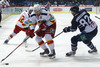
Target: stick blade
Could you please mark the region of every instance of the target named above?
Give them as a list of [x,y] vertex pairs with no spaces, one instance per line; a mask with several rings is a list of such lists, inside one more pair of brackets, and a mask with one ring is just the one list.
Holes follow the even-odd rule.
[[33,50],[30,50],[26,49],[27,52],[33,52],[41,47],[38,47]]
[[2,62],[6,59],[2,59],[1,62]]

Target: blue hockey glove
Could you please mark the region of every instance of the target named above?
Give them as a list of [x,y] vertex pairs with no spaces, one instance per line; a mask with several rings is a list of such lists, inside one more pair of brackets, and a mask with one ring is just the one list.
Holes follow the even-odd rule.
[[66,27],[63,29],[63,32],[67,33],[65,32],[70,32],[70,27]]

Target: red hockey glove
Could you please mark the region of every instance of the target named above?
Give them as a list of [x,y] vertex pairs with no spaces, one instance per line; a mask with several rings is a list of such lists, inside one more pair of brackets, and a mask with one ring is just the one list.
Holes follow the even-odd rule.
[[47,26],[45,23],[43,23],[39,26],[40,30],[42,30],[46,28],[47,28],[48,24]]
[[34,31],[35,30],[27,30],[26,34],[30,37],[33,38],[35,36]]

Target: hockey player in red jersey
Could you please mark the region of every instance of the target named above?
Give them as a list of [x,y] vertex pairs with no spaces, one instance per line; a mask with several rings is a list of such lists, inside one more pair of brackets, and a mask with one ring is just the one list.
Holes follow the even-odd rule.
[[[17,24],[16,24],[12,34],[8,35],[10,36],[3,42],[6,44],[8,43],[10,39],[11,39],[21,31],[27,32],[26,33],[30,31],[31,32],[33,31],[29,30],[27,29],[29,29],[29,25],[32,25],[32,22],[30,18],[31,16],[32,10],[33,12],[33,7],[30,7],[29,10],[23,11],[20,16],[20,17],[17,22]],[[35,35],[34,34],[32,33],[29,33],[34,35],[32,35],[30,36],[31,38]]]
[[[43,10],[39,4],[35,4],[37,5],[34,5],[34,12],[32,13],[32,17],[34,21],[34,23],[36,23],[39,27],[38,31],[36,31],[36,39],[35,37],[37,44],[38,42],[38,44],[44,51],[45,52],[41,52],[40,55],[43,56],[46,54],[51,58],[55,58],[55,51],[54,44],[54,40],[51,39],[54,37],[56,29],[56,21],[53,15],[51,14],[50,13],[50,12],[44,9]],[[44,37],[45,37],[46,43],[41,39]],[[47,47],[46,45],[47,42]]]
[[91,50],[88,51],[88,53],[96,53],[97,51],[96,47],[93,45],[92,40],[96,35],[98,31],[98,29],[96,28],[98,28],[96,23],[95,22],[91,20],[90,15],[85,9],[83,9],[79,11],[79,7],[78,6],[74,6],[70,8],[71,12],[74,17],[71,23],[72,23],[72,25],[68,27],[66,27],[62,30],[66,33],[67,32],[73,32],[77,30],[78,27],[81,33],[77,35],[72,37],[71,40],[71,51],[67,53],[66,52],[66,56],[70,56],[75,55],[77,48],[78,42],[81,41],[88,46]]

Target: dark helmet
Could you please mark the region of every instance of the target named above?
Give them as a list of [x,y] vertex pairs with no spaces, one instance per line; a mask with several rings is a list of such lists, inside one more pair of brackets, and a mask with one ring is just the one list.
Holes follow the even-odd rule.
[[73,12],[77,12],[75,13],[79,12],[79,7],[78,6],[74,6],[69,9]]

